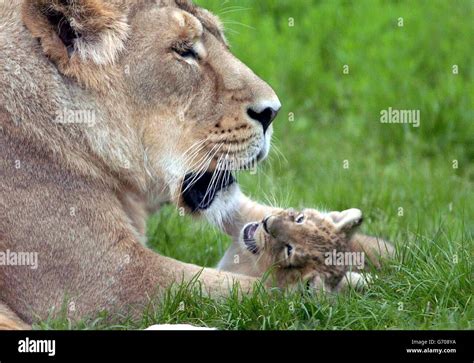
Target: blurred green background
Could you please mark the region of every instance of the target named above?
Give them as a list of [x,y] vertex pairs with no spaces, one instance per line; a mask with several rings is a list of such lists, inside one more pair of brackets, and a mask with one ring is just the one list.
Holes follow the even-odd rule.
[[[375,139],[384,153],[400,153],[407,148],[428,156],[441,153],[451,153],[465,165],[474,158],[473,70],[474,26],[473,2],[469,0],[447,1],[389,1],[367,0],[352,1],[270,0],[263,1],[241,0],[237,1],[203,0],[197,2],[219,13],[227,29],[233,52],[266,80],[274,86],[285,107],[276,127],[278,136],[296,133],[304,143],[306,132],[325,127],[345,129],[354,138]],[[409,125],[388,126],[379,124],[380,110],[390,107],[401,109],[417,109],[421,111],[422,127],[415,129]],[[290,112],[295,112],[296,124],[290,125],[284,118]],[[459,75],[453,75],[452,66],[458,65]],[[343,65],[349,65],[349,74],[343,74]],[[403,27],[399,26],[399,18],[403,18]]]

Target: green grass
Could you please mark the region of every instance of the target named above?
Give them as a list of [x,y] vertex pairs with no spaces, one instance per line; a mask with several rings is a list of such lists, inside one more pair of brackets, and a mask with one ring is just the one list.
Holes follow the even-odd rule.
[[[378,278],[365,293],[351,292],[332,298],[304,293],[282,295],[278,292],[258,291],[240,300],[236,296],[218,301],[202,296],[196,289],[183,287],[168,293],[162,302],[145,313],[141,321],[123,320],[111,327],[104,317],[70,325],[66,319],[44,322],[38,328],[138,328],[157,323],[190,323],[232,329],[472,329],[474,316],[473,292],[474,166],[473,59],[473,4],[470,0],[446,1],[300,1],[203,0],[197,2],[219,14],[226,23],[233,52],[275,88],[285,106],[275,124],[275,150],[256,175],[241,174],[240,181],[243,189],[251,196],[263,202],[285,206],[326,208],[335,211],[357,206],[365,212],[364,232],[385,237],[397,244],[397,258],[378,273]],[[230,242],[229,238],[205,224],[181,217],[169,206],[149,220],[150,247],[164,255],[205,266],[215,266]],[[389,107],[403,109],[420,109],[421,127],[379,123],[380,111]],[[458,65],[459,75],[452,74],[452,65]],[[403,17],[404,27],[397,27],[398,17]],[[294,19],[295,27],[288,27],[289,17]],[[348,64],[350,74],[343,74],[343,67]],[[343,168],[345,159],[350,168]]]

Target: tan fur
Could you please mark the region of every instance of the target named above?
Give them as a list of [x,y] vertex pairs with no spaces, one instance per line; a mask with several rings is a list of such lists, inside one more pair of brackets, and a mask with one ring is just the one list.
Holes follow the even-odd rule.
[[[119,52],[123,49],[128,33],[128,27],[125,14],[105,2],[98,0],[78,0],[74,6],[66,6],[60,0],[26,0],[23,5],[23,19],[25,24],[36,38],[40,39],[44,51],[57,65],[60,71],[66,75],[74,77],[80,82],[90,87],[100,88],[104,86],[105,75],[111,78],[116,78],[115,69],[109,66],[115,62]],[[61,12],[72,21],[76,30],[81,33],[81,39],[77,45],[77,52],[70,60],[66,49],[62,44],[53,27],[44,15],[54,12]]]
[[367,262],[377,268],[381,268],[381,262],[385,259],[390,259],[395,257],[395,249],[392,244],[379,237],[369,236],[357,233],[356,233],[350,242],[350,250],[352,251],[365,253],[368,258]]
[[31,327],[23,322],[21,319],[6,306],[0,303],[0,330],[29,330]]
[[[0,250],[38,252],[38,268],[34,270],[26,266],[0,266],[0,301],[25,322],[30,323],[57,314],[66,299],[73,304],[66,311],[72,319],[87,317],[104,309],[115,312],[137,311],[154,294],[183,279],[187,281],[197,274],[205,290],[216,295],[226,295],[232,281],[238,281],[245,292],[251,288],[254,279],[190,265],[157,255],[143,246],[146,215],[167,201],[184,207],[179,191],[185,173],[196,168],[197,162],[209,152],[216,152],[206,169],[213,171],[220,157],[227,156],[237,164],[254,160],[265,143],[267,153],[271,126],[264,137],[261,125],[247,116],[246,108],[263,100],[278,101],[272,89],[229,52],[219,21],[214,16],[186,1],[156,1],[42,0],[0,1]],[[203,214],[232,234],[249,221],[260,218],[273,210],[248,200],[235,185],[219,194],[215,205]],[[58,35],[59,26],[52,26],[47,16],[50,11],[65,17],[81,36],[68,51]],[[92,110],[95,119],[92,124],[58,122],[58,115],[77,110]],[[181,58],[173,49],[195,44],[201,60],[193,63]],[[0,311],[0,321],[6,329],[15,327],[8,314]]]
[[[368,281],[357,270],[366,266],[354,266],[327,264],[326,258],[328,253],[337,252],[347,253],[364,252],[375,265],[380,268],[381,257],[392,257],[394,249],[388,242],[371,237],[354,233],[362,221],[362,215],[359,210],[353,209],[342,212],[321,213],[315,210],[308,209],[298,212],[291,209],[276,211],[262,221],[252,223],[245,227],[252,227],[256,228],[252,238],[246,236],[245,228],[241,231],[239,240],[234,243],[220,262],[218,268],[222,270],[261,278],[268,271],[272,272],[273,279],[269,279],[270,283],[276,282],[279,286],[290,286],[295,285],[300,281],[309,281],[312,285],[331,291],[338,291],[346,289],[350,286],[361,287]],[[374,244],[375,240],[378,247],[377,252]],[[287,253],[290,247],[292,252]]]

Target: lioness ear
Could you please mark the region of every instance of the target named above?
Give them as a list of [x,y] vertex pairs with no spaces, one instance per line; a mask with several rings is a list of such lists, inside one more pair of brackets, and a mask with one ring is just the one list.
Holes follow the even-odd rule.
[[353,208],[340,212],[332,212],[327,215],[332,219],[335,224],[337,229],[344,232],[350,233],[356,230],[361,224],[363,220],[362,212],[358,209]]
[[33,35],[39,39],[46,55],[58,64],[62,71],[67,71],[67,67],[73,62],[93,63],[99,65],[113,64],[127,37],[128,27],[125,12],[105,1],[95,0],[25,0],[22,13],[24,23]]

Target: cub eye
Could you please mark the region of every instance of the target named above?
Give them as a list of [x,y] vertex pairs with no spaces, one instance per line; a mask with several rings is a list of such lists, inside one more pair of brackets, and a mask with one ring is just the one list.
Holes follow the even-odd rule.
[[286,244],[286,252],[288,257],[290,256],[292,251],[293,251],[293,247],[289,244]]
[[302,224],[304,222],[305,218],[306,217],[302,214],[298,216],[295,219],[295,223],[298,224]]
[[269,232],[267,223],[269,218],[271,217],[269,216],[264,219],[262,225],[263,223],[263,228],[266,233],[270,235],[270,232]]
[[195,59],[197,60],[199,58],[197,52],[192,48],[174,48],[173,51],[183,58],[190,58]]

